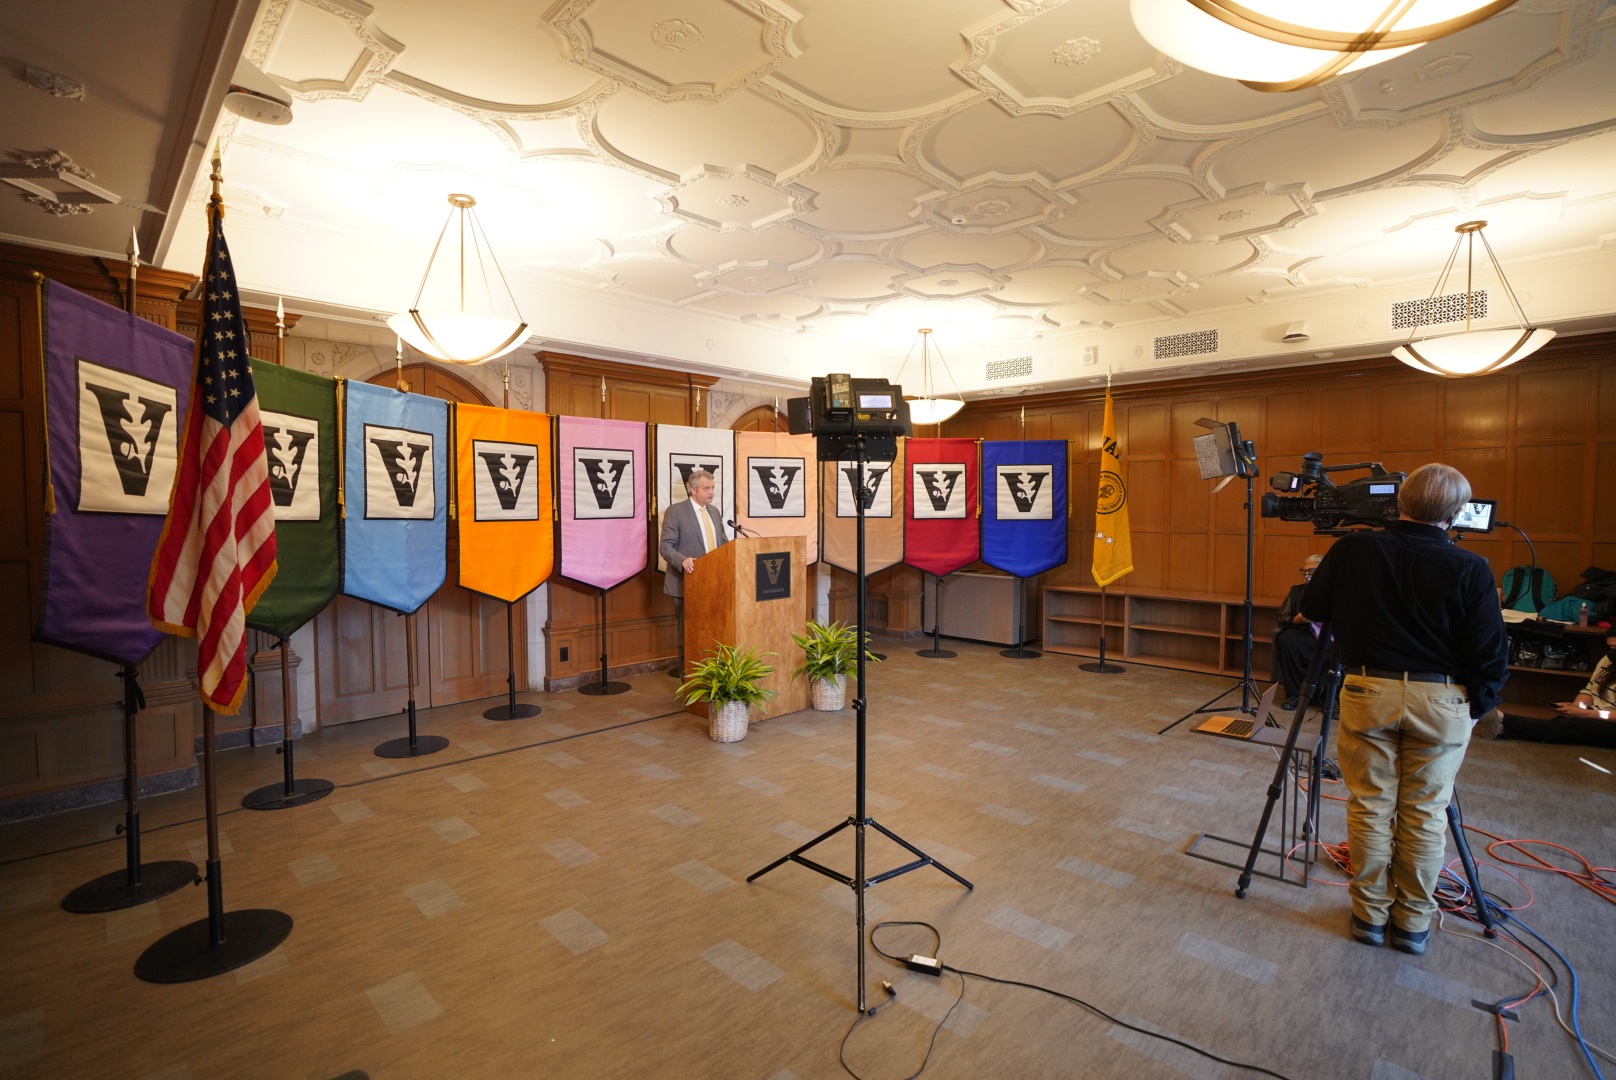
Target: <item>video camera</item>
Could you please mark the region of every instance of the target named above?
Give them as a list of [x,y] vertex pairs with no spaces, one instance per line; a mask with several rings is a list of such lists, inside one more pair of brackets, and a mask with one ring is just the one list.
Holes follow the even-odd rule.
[[789,399],[787,403],[788,429],[791,434],[810,434],[816,436],[819,460],[848,460],[857,457],[861,449],[865,460],[890,461],[896,458],[896,437],[912,435],[909,407],[902,394],[902,388],[882,378],[854,378],[845,373],[812,378],[809,397]]
[[[1270,478],[1270,486],[1285,494],[1264,493],[1261,504],[1261,516],[1293,522],[1310,521],[1318,535],[1339,535],[1357,528],[1382,528],[1398,518],[1397,496],[1406,475],[1400,472],[1389,472],[1378,462],[1324,466],[1322,453],[1311,452],[1303,455],[1301,470],[1297,473],[1279,472]],[[1369,475],[1337,486],[1327,473],[1358,469],[1369,469]]]

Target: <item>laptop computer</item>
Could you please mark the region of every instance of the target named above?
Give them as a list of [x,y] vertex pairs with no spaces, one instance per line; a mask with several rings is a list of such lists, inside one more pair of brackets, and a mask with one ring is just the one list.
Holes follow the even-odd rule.
[[1232,739],[1249,740],[1264,728],[1267,723],[1279,685],[1275,683],[1262,695],[1255,716],[1251,716],[1241,713],[1231,716],[1215,715],[1196,727],[1196,731]]

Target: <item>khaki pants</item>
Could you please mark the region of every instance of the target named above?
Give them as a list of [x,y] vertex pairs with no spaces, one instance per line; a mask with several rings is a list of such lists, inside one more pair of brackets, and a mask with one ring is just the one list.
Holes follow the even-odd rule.
[[1408,933],[1426,931],[1437,908],[1433,895],[1442,866],[1445,847],[1445,810],[1472,728],[1465,687],[1438,683],[1397,681],[1350,674],[1350,668],[1340,694],[1339,764],[1348,793],[1347,826],[1354,875],[1350,887],[1353,912],[1360,920],[1381,926],[1389,922]]

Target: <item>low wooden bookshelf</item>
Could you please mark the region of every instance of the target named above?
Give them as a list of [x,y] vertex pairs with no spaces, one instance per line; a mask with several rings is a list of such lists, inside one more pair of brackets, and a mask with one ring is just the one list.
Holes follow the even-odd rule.
[[[1174,593],[1152,590],[1129,590],[1125,593],[1109,590],[1104,598],[1108,657],[1181,670],[1239,677],[1243,672],[1244,596]],[[1101,593],[1097,587],[1048,586],[1043,589],[1043,649],[1048,652],[1088,657],[1098,657],[1101,620]],[[1271,639],[1279,604],[1278,600],[1254,599],[1253,673],[1260,682],[1266,680],[1271,661]]]

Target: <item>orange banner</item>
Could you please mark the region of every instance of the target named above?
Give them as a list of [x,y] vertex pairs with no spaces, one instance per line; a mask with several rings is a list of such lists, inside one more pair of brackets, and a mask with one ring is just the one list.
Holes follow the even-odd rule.
[[547,580],[553,568],[551,419],[548,415],[466,404],[455,405],[459,585],[513,603]]

